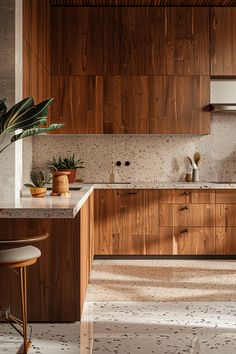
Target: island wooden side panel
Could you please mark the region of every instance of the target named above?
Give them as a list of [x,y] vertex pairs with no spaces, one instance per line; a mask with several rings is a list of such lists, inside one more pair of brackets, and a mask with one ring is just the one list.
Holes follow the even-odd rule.
[[[49,232],[50,236],[47,240],[35,244],[36,247],[40,248],[42,255],[36,264],[27,268],[28,284],[28,317],[29,321],[44,322],[72,322],[80,320],[84,300],[86,292],[90,268],[86,266],[86,275],[83,271],[86,264],[90,265],[91,261],[89,258],[93,240],[90,236],[91,229],[89,213],[91,209],[90,200],[88,200],[74,219],[0,219],[0,239],[25,238]],[[16,315],[21,315],[19,282],[18,275],[10,269],[0,268],[0,305],[4,307],[11,305],[12,312]],[[84,249],[88,250],[87,255],[83,255]]]

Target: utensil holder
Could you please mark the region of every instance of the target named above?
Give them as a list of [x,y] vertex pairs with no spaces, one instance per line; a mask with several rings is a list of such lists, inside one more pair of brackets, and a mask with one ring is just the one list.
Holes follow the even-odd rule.
[[199,170],[197,169],[193,169],[192,174],[192,182],[199,182]]

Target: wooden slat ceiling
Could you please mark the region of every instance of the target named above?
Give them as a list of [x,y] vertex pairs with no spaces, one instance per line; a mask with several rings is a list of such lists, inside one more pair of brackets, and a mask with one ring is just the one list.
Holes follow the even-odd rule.
[[236,6],[236,0],[50,0],[51,6],[223,6],[221,7],[228,6]]

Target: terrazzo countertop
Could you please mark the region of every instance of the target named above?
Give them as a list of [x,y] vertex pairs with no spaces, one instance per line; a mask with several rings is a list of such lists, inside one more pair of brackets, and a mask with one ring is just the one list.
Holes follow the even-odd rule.
[[204,182],[189,182],[191,183],[183,182],[148,182],[118,183],[98,183],[94,182],[94,188],[97,189],[235,189],[236,187],[236,182],[234,183],[230,183]]
[[29,195],[24,196],[20,198],[19,202],[0,202],[0,218],[74,218],[85,202],[94,189],[93,185],[83,185],[81,189],[76,191],[72,190],[70,197],[54,197],[50,196],[51,191],[47,191],[47,195],[43,198],[33,198]]
[[77,183],[70,185],[71,188],[76,187],[80,187],[80,190],[71,190],[71,197],[50,197],[50,189],[44,198],[33,198],[29,195],[26,195],[20,198],[19,202],[0,202],[0,218],[74,218],[94,189],[236,189],[236,183],[224,183],[202,182],[197,183],[175,182],[142,182],[126,183],[99,183],[81,184]]

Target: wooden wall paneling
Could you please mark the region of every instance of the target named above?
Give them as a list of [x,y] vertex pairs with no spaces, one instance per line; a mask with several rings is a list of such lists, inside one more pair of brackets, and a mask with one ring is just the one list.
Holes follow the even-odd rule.
[[23,89],[23,97],[27,97],[31,95],[30,84],[30,54],[31,56],[30,50],[31,52],[30,47],[28,43],[24,38],[23,41]]
[[90,208],[89,213],[90,231],[90,267],[90,271],[92,267],[92,263],[94,256],[94,236],[95,228],[94,230],[95,225],[94,212],[94,192],[90,195],[89,202],[90,203],[89,208]]
[[58,9],[52,8],[52,13],[51,17],[52,25],[52,33],[51,50],[52,56],[51,67],[52,75],[99,75],[103,74],[103,12],[102,8],[70,8]]
[[56,98],[52,108],[52,120],[62,123],[65,123],[65,127],[61,130],[54,131],[55,134],[61,133],[66,134],[70,133],[79,134],[97,134],[102,133],[103,128],[102,127],[103,123],[102,119],[103,115],[103,108],[102,104],[103,100],[103,77],[87,76],[52,76],[51,85],[51,89],[52,97]]
[[154,255],[159,253],[159,191],[157,190],[145,190],[144,194],[145,196],[145,203],[144,207],[145,217],[145,254],[150,255]]
[[221,255],[236,255],[236,227],[226,226],[222,226],[224,227],[216,227],[216,254]]
[[32,1],[28,0],[24,0],[23,5],[23,14],[24,18],[23,25],[23,96],[33,96],[36,103],[42,100],[49,98],[51,94],[50,91],[50,81],[48,76],[50,73],[50,64],[49,66],[50,58],[50,5],[48,0],[38,0]]
[[236,49],[234,44],[236,39],[236,8],[233,7],[225,8],[220,7],[210,8],[210,37],[211,69],[211,75],[219,76],[224,75],[236,75]]
[[181,6],[189,7],[196,6],[201,6],[205,7],[218,6],[224,7],[225,6],[236,6],[236,0],[140,0],[96,0],[98,1],[90,0],[50,0],[51,6],[138,6],[152,6],[156,7],[163,6],[170,6],[174,7]]

